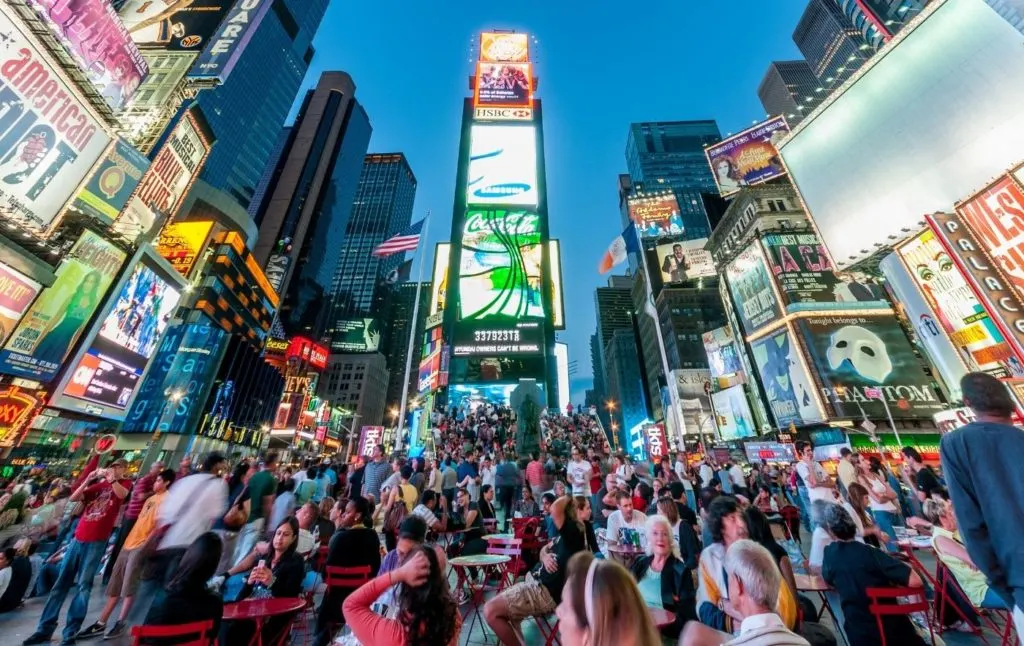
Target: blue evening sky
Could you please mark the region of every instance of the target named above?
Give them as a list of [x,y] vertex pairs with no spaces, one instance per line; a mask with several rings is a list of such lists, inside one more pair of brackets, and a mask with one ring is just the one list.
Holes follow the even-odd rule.
[[716,118],[723,135],[744,129],[765,116],[755,91],[770,61],[800,58],[790,36],[806,3],[802,0],[650,0],[635,3],[520,0],[499,4],[454,0],[379,2],[333,1],[316,39],[317,53],[303,87],[312,87],[323,70],[345,70],[357,84],[356,96],[368,112],[374,129],[369,152],[405,152],[418,181],[414,220],[431,211],[426,281],[435,243],[450,237],[462,97],[467,96],[472,52],[478,32],[495,28],[530,32],[538,41],[532,52],[540,85],[536,96],[543,100],[550,227],[552,236],[562,240],[567,329],[558,336],[569,345],[570,361],[579,362],[573,381],[573,401],[581,403],[592,374],[588,339],[595,329],[594,289],[607,281],[597,273],[597,264],[608,244],[621,231],[616,192],[617,175],[625,171],[624,149],[629,122]]

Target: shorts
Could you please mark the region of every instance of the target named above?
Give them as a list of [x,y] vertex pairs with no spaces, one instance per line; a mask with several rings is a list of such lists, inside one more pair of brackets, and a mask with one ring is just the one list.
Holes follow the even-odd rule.
[[508,619],[513,622],[520,622],[528,618],[549,615],[556,610],[557,604],[546,587],[529,577],[526,581],[514,585],[503,592],[496,597],[503,600],[508,609]]
[[146,560],[145,550],[140,548],[128,550],[122,550],[114,564],[113,570],[105,592],[108,597],[119,597],[124,598],[134,596],[138,589],[141,579]]

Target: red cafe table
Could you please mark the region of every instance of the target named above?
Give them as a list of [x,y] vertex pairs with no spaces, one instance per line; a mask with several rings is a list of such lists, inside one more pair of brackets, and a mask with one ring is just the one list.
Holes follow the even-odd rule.
[[[222,617],[224,621],[250,621],[254,622],[256,630],[248,646],[263,646],[262,633],[264,625],[270,618],[295,613],[303,609],[306,603],[303,598],[268,598],[264,599],[248,599],[225,605]],[[278,645],[289,635],[290,630],[283,630]]]

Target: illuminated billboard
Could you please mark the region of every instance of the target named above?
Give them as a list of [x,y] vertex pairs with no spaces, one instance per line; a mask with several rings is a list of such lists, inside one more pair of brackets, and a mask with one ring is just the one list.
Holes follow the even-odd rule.
[[779,160],[776,144],[790,132],[784,117],[778,116],[756,125],[738,134],[706,148],[705,152],[721,195],[725,197],[738,192],[742,187],[756,185],[784,175],[786,171]]
[[571,399],[570,386],[568,344],[559,342],[554,345],[554,353],[556,361],[556,366],[558,390],[558,407],[560,411],[564,411],[569,407]]
[[712,398],[717,418],[719,432],[722,440],[727,441],[756,436],[756,426],[742,385],[737,385],[712,394]]
[[195,0],[167,2],[154,2],[150,0],[125,0],[119,11],[120,17],[132,38],[139,45],[162,48],[172,51],[200,51],[215,32],[228,10],[237,0]]
[[132,40],[109,0],[79,0],[75,2],[61,2],[57,0],[26,0],[49,25],[57,38],[113,110],[119,110],[127,103],[148,73],[148,67],[138,48]]
[[73,369],[68,371],[58,388],[60,395],[51,402],[55,407],[84,412],[111,419],[123,419],[149,362],[154,355],[176,309],[181,293],[180,284],[166,276],[155,260],[143,254],[114,300],[108,307],[108,312],[98,330]]
[[77,342],[81,333],[100,305],[124,262],[126,255],[115,246],[89,230],[85,230],[58,267],[54,283],[43,290],[14,330],[0,354],[0,372],[44,382],[50,381],[56,374],[65,358]]
[[966,225],[970,228],[989,255],[1000,267],[1019,294],[1024,295],[1024,192],[1010,176],[1004,176],[973,197],[959,204],[957,210]]
[[41,289],[42,285],[6,264],[0,262],[0,345],[7,340],[22,317]]
[[418,371],[418,388],[417,392],[421,393],[436,390],[439,385],[439,381],[441,361],[441,349],[424,358],[420,363]]
[[875,243],[885,244],[919,230],[922,215],[947,209],[1021,160],[1024,143],[1024,84],[1007,82],[1024,76],[1024,37],[982,0],[959,0],[932,4],[922,13],[923,19],[902,30],[899,43],[867,61],[857,72],[857,80],[833,93],[826,102],[798,126],[778,149],[836,265],[841,269],[877,251]]
[[532,80],[530,63],[511,63],[479,62],[477,65],[474,98],[474,107],[492,107],[523,108],[530,107],[532,103]]
[[485,355],[492,356],[534,354],[544,353],[544,331],[539,323],[520,322],[516,323],[472,326],[460,325],[456,327],[453,342],[453,356],[464,356]]
[[635,223],[642,237],[658,237],[683,234],[684,228],[679,206],[675,194],[663,194],[658,196],[629,198],[628,207],[631,220]]
[[529,48],[528,35],[524,33],[505,33],[483,32],[480,38],[479,60],[485,62],[529,62]]
[[183,276],[187,278],[200,254],[204,249],[213,225],[213,221],[172,222],[162,230],[156,245],[158,253],[162,256]]
[[338,321],[332,339],[331,346],[334,351],[345,352],[375,352],[379,349],[382,329],[376,318],[359,318]]
[[436,245],[435,256],[432,274],[430,307],[428,314],[435,315],[444,310],[446,301],[447,283],[447,276],[448,272],[451,248],[451,244],[447,243],[440,243]]
[[314,368],[321,370],[326,368],[329,352],[326,348],[308,339],[301,337],[294,337],[290,342],[287,350],[285,354],[287,358],[296,358]]
[[520,210],[516,211],[500,209],[490,210],[470,209],[467,213],[462,236],[459,278],[459,320],[484,320],[496,318],[544,318],[542,267],[544,247],[541,240],[540,217],[536,212]]
[[135,193],[131,198],[126,209],[114,224],[112,229],[132,240],[149,232],[156,222],[164,217],[173,217],[205,163],[211,145],[203,134],[199,125],[192,113],[188,110],[180,119],[155,157],[152,164],[143,177]]
[[949,255],[931,230],[927,230],[899,247],[897,251],[917,289],[923,296],[939,325],[970,372],[999,370],[1003,375],[1014,375],[1009,365],[1013,352]]
[[765,256],[783,299],[787,305],[814,303],[798,309],[826,309],[825,303],[874,302],[885,301],[885,296],[877,285],[849,277],[840,278],[836,274],[826,251],[816,234],[811,233],[795,234],[768,234],[762,237]]
[[471,138],[466,198],[467,204],[476,205],[494,204],[507,205],[537,205],[539,200],[537,189],[538,180],[536,134],[533,126],[474,124],[471,129]]
[[755,240],[751,245],[737,256],[726,268],[726,276],[729,290],[739,315],[743,332],[748,335],[780,317],[781,313],[773,288],[771,279],[760,244]]
[[71,208],[94,218],[104,225],[109,225],[116,220],[150,165],[150,161],[133,147],[122,139],[117,139],[82,190],[77,195]]
[[47,55],[36,47],[34,38],[29,36],[17,21],[5,13],[14,10],[5,6],[0,12],[0,33],[4,36],[3,49],[0,53],[0,106],[7,106],[0,121],[0,201],[6,205],[5,210],[16,219],[22,219],[30,228],[49,231],[56,227],[56,220],[104,152],[111,140],[100,121],[80,97],[80,93],[65,83],[63,74]]
[[928,417],[945,407],[933,388],[899,322],[891,314],[880,316],[841,315],[815,316],[799,319],[797,323],[825,403],[832,417],[860,419],[863,413],[870,417],[886,418],[885,406],[880,399],[871,396],[874,388],[885,399],[893,418],[911,418]]
[[705,249],[707,238],[703,238],[696,240],[684,240],[658,245],[655,250],[657,265],[663,284],[681,283],[692,279],[715,276],[716,272],[714,261],[710,252]]
[[784,428],[792,424],[804,424],[823,420],[817,404],[812,383],[800,355],[800,351],[789,329],[785,327],[751,343],[751,355],[762,382],[763,387],[776,428]]
[[190,72],[191,76],[216,78],[222,82],[228,77],[255,32],[270,9],[274,0],[235,0],[230,10],[208,42]]
[[550,273],[551,277],[551,285],[552,323],[553,327],[557,330],[565,329],[564,309],[564,305],[560,259],[560,244],[558,240],[550,240],[548,244]]
[[732,375],[743,370],[742,364],[736,348],[736,342],[730,327],[725,326],[703,333],[702,339],[706,352],[711,375],[716,378]]

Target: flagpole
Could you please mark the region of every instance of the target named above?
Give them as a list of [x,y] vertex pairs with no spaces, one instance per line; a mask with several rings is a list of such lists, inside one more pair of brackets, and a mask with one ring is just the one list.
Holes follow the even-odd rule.
[[647,265],[643,244],[639,228],[633,225],[634,232],[637,238],[638,251],[638,259],[643,271],[645,279],[645,312],[654,322],[662,366],[669,392],[671,411],[671,416],[678,438],[677,450],[684,450],[685,445],[683,437],[685,433],[684,423],[679,414],[678,395],[678,387],[670,370],[659,318],[654,307],[654,299],[649,269]]
[[[415,340],[422,285],[422,277],[426,253],[421,249],[421,245],[427,237],[429,226],[430,211],[427,209],[423,230],[417,245],[416,251],[419,255],[415,298],[407,348],[407,354],[404,377],[402,384],[401,402],[395,443],[396,451],[401,444],[408,400],[408,388],[412,364],[414,345]],[[415,433],[415,428],[410,430]],[[410,447],[412,442],[410,437]]]

